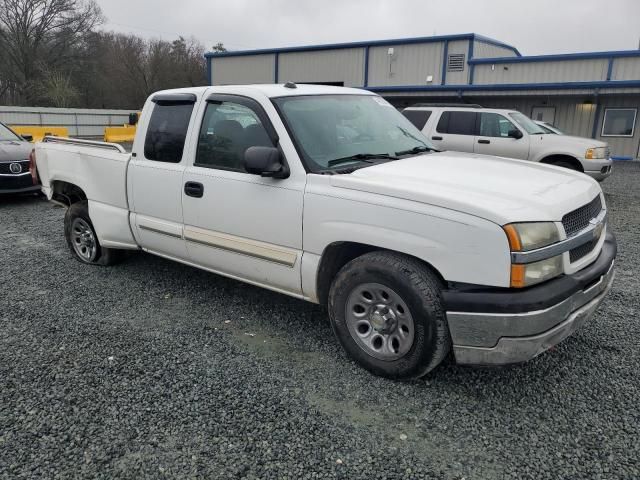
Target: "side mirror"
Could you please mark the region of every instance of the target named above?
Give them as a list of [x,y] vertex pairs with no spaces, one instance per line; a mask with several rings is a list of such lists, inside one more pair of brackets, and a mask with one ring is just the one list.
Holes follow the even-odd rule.
[[290,174],[288,166],[284,163],[279,149],[273,147],[251,146],[245,152],[244,157],[245,169],[248,173],[252,174],[281,179],[287,178]]
[[33,135],[27,134],[22,134],[21,136],[24,140],[29,142],[33,142]]
[[508,133],[508,137],[514,138],[516,139],[520,139],[523,137],[523,133],[518,129],[510,129]]
[[128,124],[131,126],[135,126],[138,122],[138,120],[139,118],[137,113],[129,113],[128,120]]

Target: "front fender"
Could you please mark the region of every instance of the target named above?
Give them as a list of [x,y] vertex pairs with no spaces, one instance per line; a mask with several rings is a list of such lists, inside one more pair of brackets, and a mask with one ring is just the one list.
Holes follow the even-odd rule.
[[[484,219],[455,211],[395,198],[386,198],[385,205],[373,204],[366,201],[306,193],[305,206],[303,242],[305,254],[319,258],[327,246],[337,242],[352,242],[395,251],[416,257],[430,264],[446,281],[508,287],[510,280],[510,258],[507,237],[499,225]],[[303,276],[312,274],[303,271]]]

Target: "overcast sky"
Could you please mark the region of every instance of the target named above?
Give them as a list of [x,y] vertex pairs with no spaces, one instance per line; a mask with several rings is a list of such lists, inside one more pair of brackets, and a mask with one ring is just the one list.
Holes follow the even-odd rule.
[[133,33],[149,38],[175,39],[178,35],[197,37],[208,49],[216,42],[222,42],[231,50],[238,50],[329,43],[475,32],[514,45],[525,55],[593,51],[638,49],[640,37],[640,0],[355,0],[145,0],[97,0],[107,18],[105,29]]

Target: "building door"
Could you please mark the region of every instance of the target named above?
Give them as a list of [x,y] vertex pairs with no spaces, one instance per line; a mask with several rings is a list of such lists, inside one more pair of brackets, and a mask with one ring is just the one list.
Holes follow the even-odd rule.
[[536,121],[542,121],[550,124],[555,126],[555,107],[547,107],[533,106],[531,113],[531,118]]

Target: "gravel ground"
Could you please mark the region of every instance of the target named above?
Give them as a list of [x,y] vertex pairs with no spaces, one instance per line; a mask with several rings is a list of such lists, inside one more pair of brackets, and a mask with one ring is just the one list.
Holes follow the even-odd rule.
[[476,369],[445,365],[420,381],[400,384],[375,377],[354,365],[338,347],[322,308],[141,253],[115,268],[86,267],[70,257],[63,239],[63,210],[40,199],[4,199],[0,205],[0,470],[0,478],[202,478],[293,479],[309,478],[380,479],[411,478],[474,479],[506,478],[625,479],[640,478],[640,329],[638,321],[640,281],[640,163],[620,163],[604,185],[619,246],[617,280],[611,293],[591,322],[560,346],[524,365],[500,369]]

